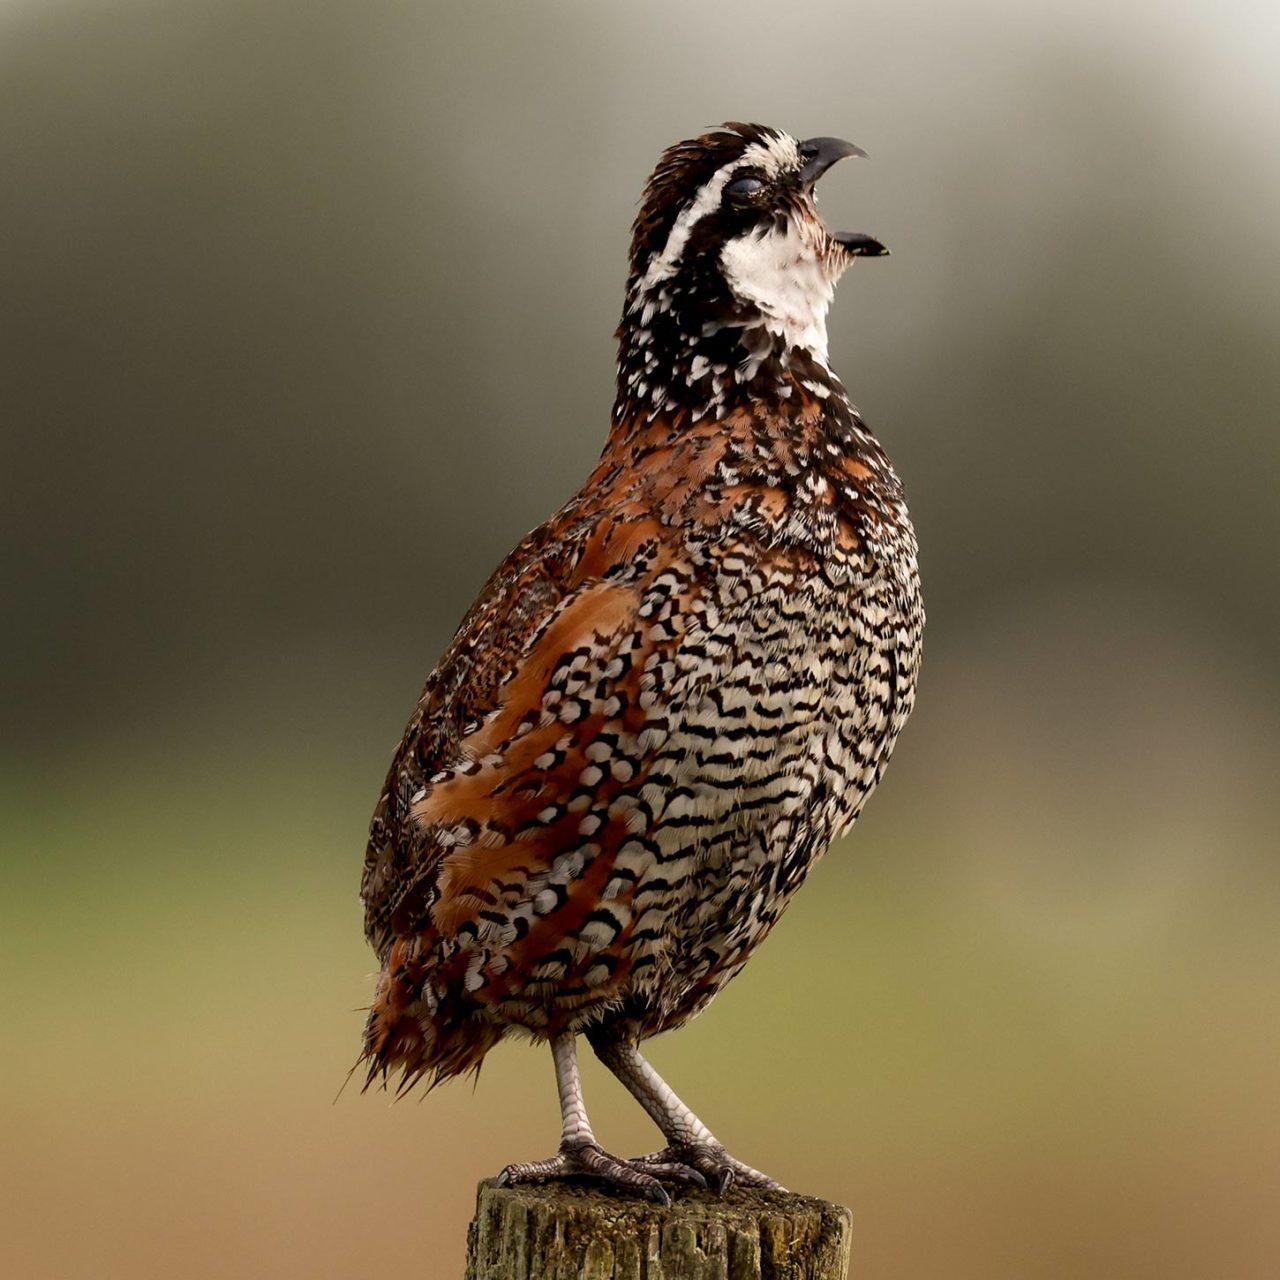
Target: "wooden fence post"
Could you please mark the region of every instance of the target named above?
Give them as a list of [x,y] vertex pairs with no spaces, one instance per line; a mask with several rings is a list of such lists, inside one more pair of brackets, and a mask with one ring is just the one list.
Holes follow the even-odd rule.
[[846,1280],[852,1221],[849,1209],[816,1198],[733,1188],[723,1197],[692,1189],[675,1189],[671,1208],[582,1186],[564,1184],[499,1188],[488,1180],[479,1185],[476,1214],[469,1228],[466,1280]]

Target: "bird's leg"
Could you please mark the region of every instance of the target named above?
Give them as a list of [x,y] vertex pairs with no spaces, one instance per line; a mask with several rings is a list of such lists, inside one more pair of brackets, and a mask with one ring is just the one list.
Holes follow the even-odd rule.
[[549,1159],[506,1166],[497,1180],[499,1186],[523,1183],[541,1183],[574,1177],[591,1178],[646,1197],[665,1206],[671,1199],[657,1178],[665,1175],[698,1185],[706,1186],[704,1177],[693,1168],[665,1169],[659,1164],[643,1169],[630,1162],[618,1159],[603,1150],[595,1138],[586,1111],[576,1053],[576,1039],[574,1033],[566,1033],[551,1039],[562,1117],[562,1137],[557,1154]]
[[629,1164],[639,1169],[668,1171],[680,1166],[697,1171],[722,1193],[733,1181],[745,1186],[777,1190],[785,1190],[775,1180],[734,1158],[641,1055],[636,1046],[616,1031],[599,1030],[588,1034],[593,1048],[600,1059],[636,1099],[659,1127],[669,1144],[664,1150],[633,1159]]

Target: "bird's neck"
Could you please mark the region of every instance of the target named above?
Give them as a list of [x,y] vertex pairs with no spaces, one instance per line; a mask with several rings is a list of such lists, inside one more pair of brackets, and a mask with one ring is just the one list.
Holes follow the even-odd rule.
[[683,494],[741,484],[793,491],[804,477],[834,476],[842,483],[898,486],[883,450],[861,420],[840,380],[815,352],[793,344],[749,314],[694,327],[674,324],[672,314],[641,309],[626,314],[619,330],[618,388],[610,434],[598,474],[650,475]]
[[844,389],[827,364],[825,311],[810,316],[802,328],[736,299],[725,298],[719,306],[688,313],[666,294],[632,294],[617,333],[619,345],[614,425],[657,420],[678,413],[694,422],[722,419],[757,407],[782,417],[794,416],[808,401],[847,401]]

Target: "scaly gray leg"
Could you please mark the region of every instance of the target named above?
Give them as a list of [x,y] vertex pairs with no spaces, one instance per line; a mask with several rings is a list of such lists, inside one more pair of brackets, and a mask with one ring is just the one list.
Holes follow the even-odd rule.
[[635,1045],[616,1031],[594,1030],[587,1035],[598,1057],[632,1094],[658,1126],[670,1144],[666,1149],[628,1161],[633,1168],[654,1170],[681,1167],[699,1172],[722,1194],[734,1180],[744,1186],[784,1191],[776,1180],[733,1158],[706,1127],[641,1055]]
[[700,1172],[681,1163],[654,1161],[641,1168],[630,1162],[621,1160],[604,1151],[596,1140],[586,1112],[576,1054],[576,1039],[573,1033],[566,1033],[551,1040],[562,1116],[562,1137],[557,1155],[545,1160],[508,1165],[496,1179],[499,1186],[522,1183],[542,1183],[570,1177],[586,1177],[642,1195],[660,1204],[670,1205],[670,1198],[658,1179],[663,1176],[705,1187],[707,1183]]

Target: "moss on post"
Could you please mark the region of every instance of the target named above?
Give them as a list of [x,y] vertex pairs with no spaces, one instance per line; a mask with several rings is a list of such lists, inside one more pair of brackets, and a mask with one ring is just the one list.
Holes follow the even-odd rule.
[[563,1184],[498,1188],[489,1180],[479,1185],[476,1214],[469,1229],[466,1280],[846,1280],[852,1219],[849,1209],[821,1200],[781,1193],[733,1189],[722,1198],[705,1191],[676,1189],[670,1209],[588,1187]]

